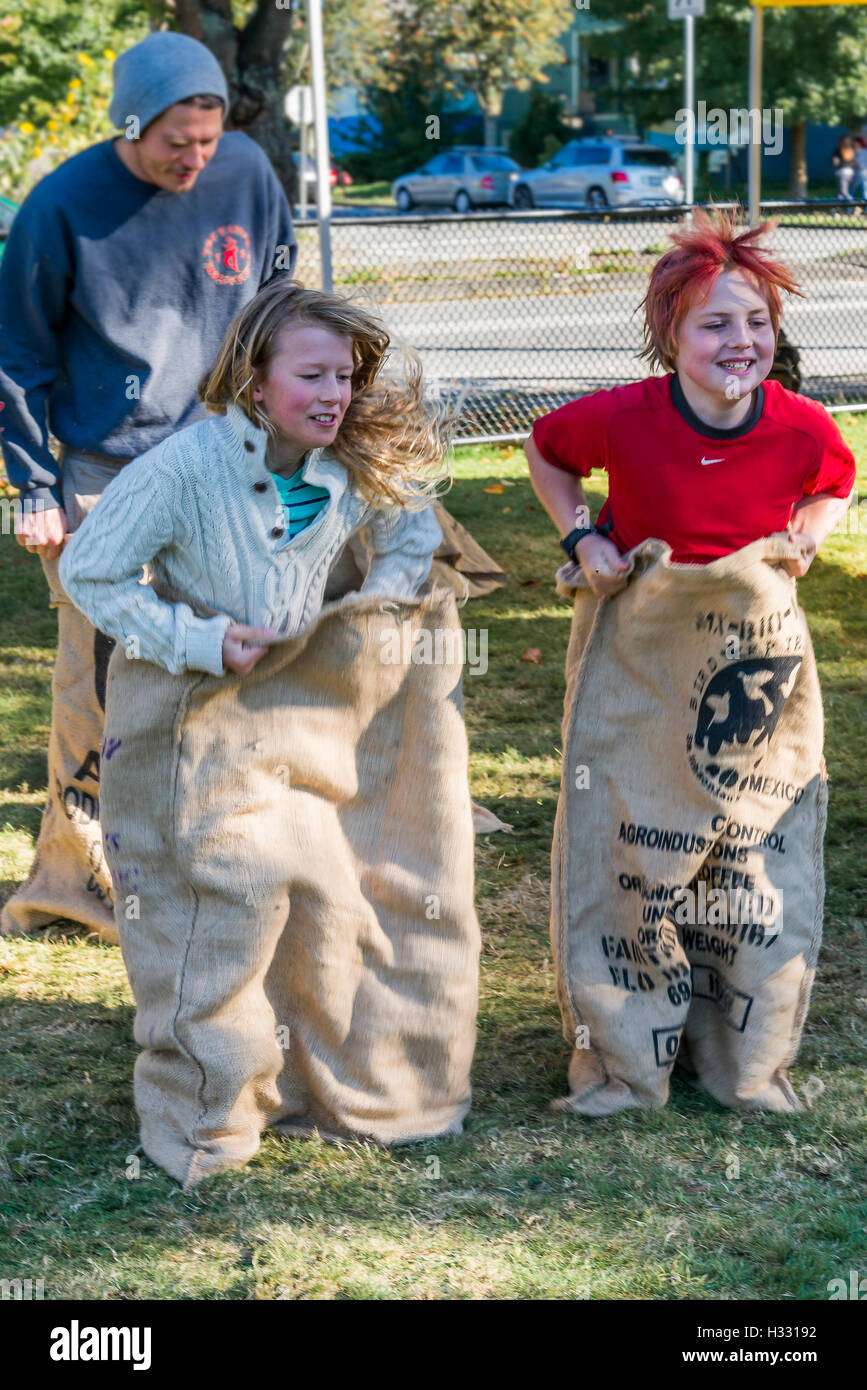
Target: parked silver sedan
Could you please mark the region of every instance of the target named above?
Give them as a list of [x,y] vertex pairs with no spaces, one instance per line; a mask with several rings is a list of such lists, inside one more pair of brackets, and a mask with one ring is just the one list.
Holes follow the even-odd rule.
[[506,154],[498,151],[459,147],[437,155],[419,170],[401,177],[394,182],[392,192],[400,212],[409,212],[417,205],[449,206],[462,214],[476,207],[510,204],[511,189],[520,174],[520,166]]
[[517,208],[584,205],[593,207],[622,206],[633,204],[678,204],[684,202],[685,194],[682,180],[668,152],[656,146],[626,140],[572,140],[541,168],[522,172],[513,185],[513,205]]

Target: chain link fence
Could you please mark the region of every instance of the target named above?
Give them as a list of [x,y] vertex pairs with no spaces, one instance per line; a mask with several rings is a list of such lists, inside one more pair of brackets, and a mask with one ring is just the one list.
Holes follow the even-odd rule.
[[[685,217],[684,209],[639,208],[626,210],[423,216],[334,218],[331,227],[334,290],[348,292],[377,311],[395,341],[418,350],[432,390],[448,398],[458,413],[456,440],[465,443],[524,438],[536,416],[588,391],[641,379],[648,374],[636,355],[643,339],[640,308],[652,265],[669,244],[668,235]],[[829,405],[867,404],[867,211],[863,204],[765,203],[763,214],[779,220],[769,245],[794,273],[806,296],[785,305],[783,325],[799,356],[803,392]],[[298,278],[307,285],[321,284],[318,229],[311,223],[298,227]]]

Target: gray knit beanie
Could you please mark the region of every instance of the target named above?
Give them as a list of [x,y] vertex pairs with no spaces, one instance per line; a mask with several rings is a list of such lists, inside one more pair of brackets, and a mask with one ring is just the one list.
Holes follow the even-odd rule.
[[215,57],[203,44],[188,36],[173,31],[158,31],[118,56],[113,67],[114,91],[108,113],[116,127],[123,127],[130,116],[137,117],[140,132],[172,104],[196,95],[214,95],[224,101],[224,114],[228,109],[229,97],[224,75]]

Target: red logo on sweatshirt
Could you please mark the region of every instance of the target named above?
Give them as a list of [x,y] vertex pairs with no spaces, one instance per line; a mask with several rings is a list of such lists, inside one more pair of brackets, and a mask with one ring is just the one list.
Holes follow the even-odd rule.
[[202,256],[207,274],[218,284],[241,284],[249,277],[251,269],[250,237],[245,229],[238,225],[220,226],[207,237],[202,250]]

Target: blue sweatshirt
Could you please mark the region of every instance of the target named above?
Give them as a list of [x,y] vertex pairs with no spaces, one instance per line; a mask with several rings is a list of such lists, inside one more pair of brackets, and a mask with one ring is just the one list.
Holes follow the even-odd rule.
[[212,158],[188,193],[171,193],[136,177],[122,163],[109,139],[72,157],[33,188],[13,223],[0,269],[0,398],[4,402],[2,446],[10,482],[20,490],[24,508],[60,506],[59,467],[48,449],[48,430],[69,448],[123,460],[138,456],[206,413],[196,398],[198,380],[213,362],[231,319],[277,271],[293,271],[296,249],[288,203],[268,159],[257,144],[239,132],[224,133]]

